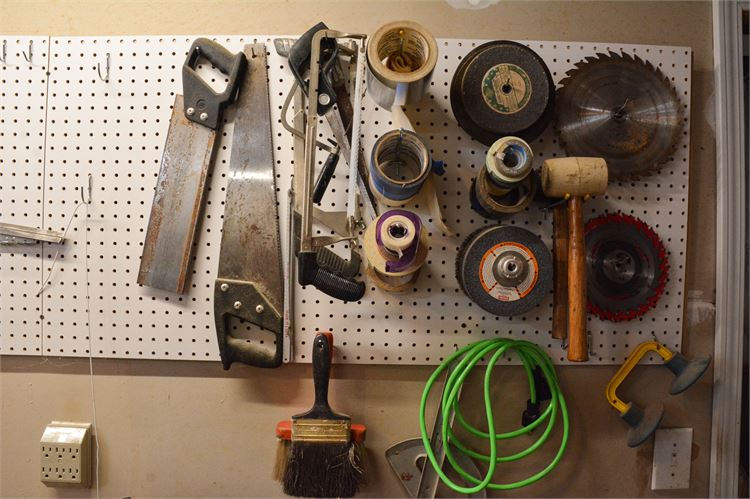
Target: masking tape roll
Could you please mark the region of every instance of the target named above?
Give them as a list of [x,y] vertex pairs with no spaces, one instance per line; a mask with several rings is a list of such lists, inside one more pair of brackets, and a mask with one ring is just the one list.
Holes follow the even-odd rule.
[[370,37],[367,49],[367,92],[378,105],[386,109],[420,102],[430,83],[437,61],[438,52],[437,43],[433,35],[422,26],[412,21],[395,21],[382,26]]
[[418,216],[411,212],[404,210],[389,210],[381,215],[367,227],[364,237],[363,246],[365,257],[368,263],[368,274],[376,286],[389,292],[403,292],[415,281],[417,274],[427,258],[429,245],[427,232]]
[[415,224],[407,217],[403,215],[393,215],[379,227],[380,238],[385,248],[400,255],[415,242],[417,236]]

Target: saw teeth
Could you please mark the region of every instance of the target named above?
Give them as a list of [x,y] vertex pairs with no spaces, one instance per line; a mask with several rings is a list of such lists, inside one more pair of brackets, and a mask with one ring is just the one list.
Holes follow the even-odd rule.
[[648,224],[633,216],[618,212],[603,215],[593,218],[586,223],[584,230],[586,235],[597,228],[609,224],[627,224],[644,234],[651,242],[657,253],[658,266],[660,271],[659,280],[650,288],[653,293],[642,303],[630,310],[614,311],[604,309],[589,300],[587,304],[588,311],[603,320],[614,322],[619,322],[632,320],[643,315],[655,307],[664,292],[668,278],[669,268],[668,257],[662,241]]
[[[673,98],[677,105],[677,119],[683,125],[675,130],[671,144],[665,150],[664,156],[647,168],[635,173],[624,173],[611,177],[620,180],[638,180],[661,172],[660,165],[673,161],[675,152],[681,140],[681,135],[685,127],[684,106],[671,80],[657,67],[647,60],[643,59],[637,55],[624,52],[616,52],[609,50],[607,54],[599,52],[595,56],[587,56],[575,63],[573,68],[566,71],[565,77],[559,81],[558,96],[558,102],[562,101],[559,97],[566,95],[566,88],[579,73],[586,70],[590,66],[605,62],[633,64],[637,64],[656,74],[656,79],[661,79],[670,90]],[[554,128],[560,144],[565,150],[567,142],[563,137],[559,114],[555,115]]]

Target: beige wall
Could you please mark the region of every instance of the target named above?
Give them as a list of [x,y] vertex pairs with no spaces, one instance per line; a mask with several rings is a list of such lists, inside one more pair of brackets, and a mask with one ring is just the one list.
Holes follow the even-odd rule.
[[[506,2],[483,11],[455,11],[442,1],[385,2],[123,1],[0,0],[0,34],[98,35],[299,33],[321,18],[333,27],[370,32],[386,21],[402,18],[418,20],[439,36],[667,44],[691,46],[694,52],[692,107],[689,246],[687,276],[689,297],[714,302],[714,270],[715,160],[710,106],[713,82],[710,3],[704,2],[550,2]],[[212,496],[277,496],[281,490],[270,478],[275,447],[274,424],[310,405],[309,366],[294,365],[275,370],[258,370],[237,366],[224,373],[218,363],[132,360],[95,360],[96,392],[101,452],[101,492],[103,497]],[[683,395],[666,399],[665,426],[695,428],[690,490],[654,493],[650,491],[651,443],[634,450],[625,445],[626,428],[603,398],[603,388],[615,367],[563,367],[559,371],[572,416],[571,441],[563,461],[551,475],[535,485],[509,495],[540,496],[706,496],[708,488],[711,388],[709,376]],[[38,481],[38,441],[45,424],[53,419],[91,420],[87,359],[3,357],[0,364],[0,497],[73,497],[94,495],[92,491],[48,489]],[[334,406],[367,424],[371,475],[362,496],[404,496],[403,492],[384,459],[383,452],[392,443],[418,435],[417,405],[429,368],[384,366],[335,366],[332,390]],[[504,410],[499,420],[515,427],[527,395],[517,368],[501,368],[498,373],[497,405]],[[665,369],[642,367],[621,394],[643,402],[659,400],[670,381]],[[713,318],[698,323],[687,318],[684,351],[691,355],[712,353]],[[542,465],[555,449],[548,448],[498,477],[503,480]],[[473,378],[464,392],[468,408],[478,397],[479,384]]]

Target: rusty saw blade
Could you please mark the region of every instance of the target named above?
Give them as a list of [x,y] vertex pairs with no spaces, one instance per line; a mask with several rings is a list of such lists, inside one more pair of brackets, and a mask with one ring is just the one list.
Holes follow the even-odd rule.
[[[215,285],[214,310],[219,347],[224,370],[235,361],[259,367],[278,367],[283,360],[283,278],[271,128],[266,49],[264,43],[244,46],[249,68],[236,107],[218,272]],[[256,343],[232,336],[228,323],[231,317],[242,319],[274,334],[276,346],[271,350]]]
[[[156,186],[149,223],[143,249],[138,277],[139,284],[178,293],[184,292],[192,256],[194,241],[199,225],[207,178],[218,147],[217,132],[221,127],[223,110],[235,100],[246,66],[245,57],[242,53],[233,54],[214,41],[199,37],[192,44],[182,68],[183,95],[176,95]],[[199,62],[203,58],[227,76],[227,85],[223,91],[217,93],[196,72]]]
[[216,130],[192,122],[185,117],[183,95],[176,95],[155,193],[138,275],[139,284],[182,294],[185,287],[197,224],[202,205],[206,179],[217,149]]

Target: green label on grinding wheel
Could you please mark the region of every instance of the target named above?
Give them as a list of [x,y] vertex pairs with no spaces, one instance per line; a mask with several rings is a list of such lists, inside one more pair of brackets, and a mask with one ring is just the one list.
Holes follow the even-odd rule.
[[498,64],[487,71],[482,82],[482,94],[487,105],[495,111],[501,114],[513,114],[524,108],[529,102],[532,92],[530,78],[524,70],[513,64]]

